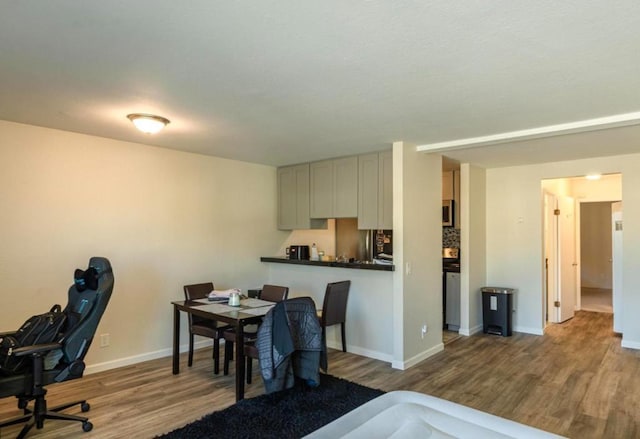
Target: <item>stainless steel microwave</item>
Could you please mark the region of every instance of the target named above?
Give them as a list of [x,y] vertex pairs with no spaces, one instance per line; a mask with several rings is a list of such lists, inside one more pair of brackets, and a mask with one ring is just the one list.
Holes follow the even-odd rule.
[[454,225],[454,200],[442,200],[442,226],[453,227]]

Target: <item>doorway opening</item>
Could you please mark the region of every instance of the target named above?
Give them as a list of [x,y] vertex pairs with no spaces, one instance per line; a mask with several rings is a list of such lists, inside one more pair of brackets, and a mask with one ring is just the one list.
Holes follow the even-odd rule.
[[614,330],[621,333],[620,322],[622,301],[621,296],[621,270],[615,270],[621,266],[622,205],[621,200],[622,177],[620,173],[603,176],[598,180],[588,180],[583,177],[572,177],[542,181],[543,206],[543,271],[545,291],[543,295],[543,321],[545,325],[564,322],[572,318],[577,310],[614,313]]
[[585,311],[613,313],[613,245],[611,224],[612,216],[612,202],[582,202],[580,206],[580,279],[580,308]]

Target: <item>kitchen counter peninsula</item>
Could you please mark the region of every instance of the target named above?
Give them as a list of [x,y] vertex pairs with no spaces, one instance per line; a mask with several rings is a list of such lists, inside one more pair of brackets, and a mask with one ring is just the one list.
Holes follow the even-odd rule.
[[[385,266],[370,264],[361,264],[368,268],[358,269],[356,264],[321,261],[298,261],[276,257],[262,259],[266,276],[264,283],[289,287],[289,298],[298,297],[311,297],[318,308],[322,308],[328,283],[350,280],[351,284],[348,300],[346,320],[346,336],[348,352],[391,363],[393,359],[393,346],[394,326],[393,312],[394,306],[394,281],[395,273],[392,266]],[[326,339],[328,347],[342,350],[341,325],[327,327]]]
[[260,257],[261,262],[278,263],[296,265],[302,265],[326,267],[333,267],[354,269],[358,269],[382,271],[394,271],[395,269],[394,265],[389,265],[358,262],[347,262],[325,261],[298,260],[294,260],[283,257]]

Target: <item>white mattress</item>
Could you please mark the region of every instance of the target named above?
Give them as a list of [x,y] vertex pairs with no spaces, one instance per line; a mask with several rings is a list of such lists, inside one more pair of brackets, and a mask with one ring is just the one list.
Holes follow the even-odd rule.
[[315,439],[324,438],[374,439],[381,438],[466,438],[481,439],[516,438],[520,439],[533,438],[561,438],[556,435],[438,398],[416,392],[404,391],[394,391],[376,398],[348,413],[306,437]]

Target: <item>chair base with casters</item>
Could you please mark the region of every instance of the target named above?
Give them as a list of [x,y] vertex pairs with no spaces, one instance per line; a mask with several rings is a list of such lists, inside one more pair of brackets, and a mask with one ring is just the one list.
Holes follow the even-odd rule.
[[[4,422],[0,422],[0,428],[18,424],[26,423],[16,438],[23,439],[34,426],[38,429],[42,429],[46,419],[73,421],[82,423],[82,427],[83,431],[88,432],[93,429],[93,425],[87,417],[61,413],[59,413],[63,410],[79,405],[83,413],[90,411],[90,404],[85,400],[81,400],[68,403],[51,408],[47,408],[47,402],[45,398],[47,391],[38,378],[43,375],[43,365],[44,361],[41,354],[34,354],[32,360],[33,362],[32,367],[34,380],[30,395],[18,396],[18,407],[24,411],[24,415]],[[35,402],[32,410],[27,407],[31,399]],[[0,384],[4,382],[0,380]]]

